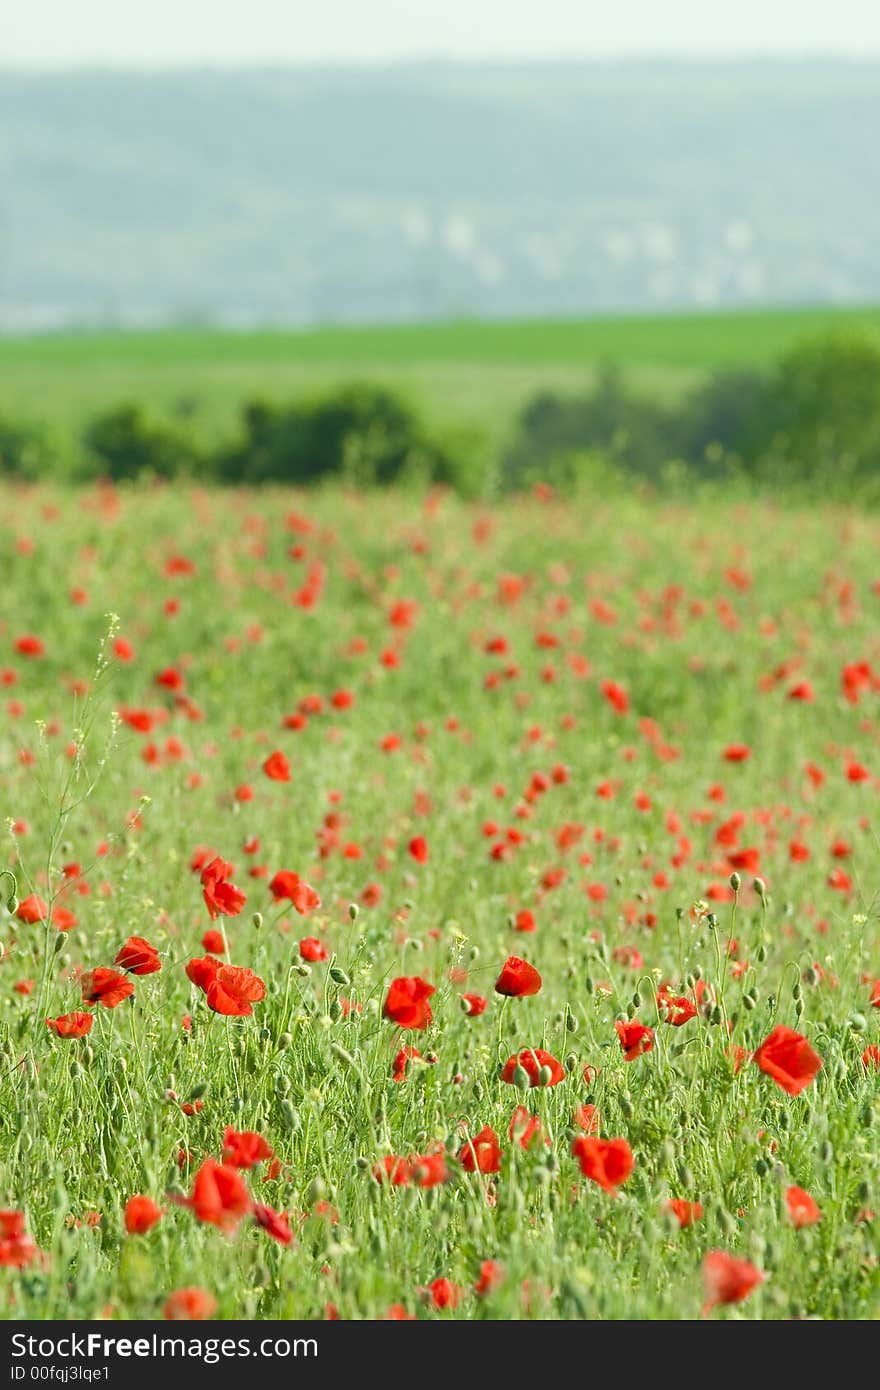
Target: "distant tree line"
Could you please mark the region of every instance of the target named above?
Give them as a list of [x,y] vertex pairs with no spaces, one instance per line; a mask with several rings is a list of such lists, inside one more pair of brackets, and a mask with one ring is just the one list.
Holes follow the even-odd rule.
[[209,447],[197,441],[183,410],[178,420],[160,419],[138,402],[127,402],[91,418],[77,440],[60,442],[45,430],[0,418],[0,472],[27,481],[62,476],[74,481],[104,477],[114,481],[180,477],[226,485],[288,484],[301,487],[332,479],[363,488],[438,483],[472,496],[523,490],[543,481],[564,492],[596,481],[647,484],[658,487],[739,480],[762,487],[820,487],[827,494],[880,500],[880,347],[872,339],[831,335],[803,344],[768,371],[721,370],[673,402],[634,388],[617,367],[602,367],[592,385],[580,393],[540,392],[522,410],[510,444],[495,458],[476,434],[431,431],[401,395],[375,384],[353,384],[317,397],[284,404],[255,399],[243,403],[235,435]]

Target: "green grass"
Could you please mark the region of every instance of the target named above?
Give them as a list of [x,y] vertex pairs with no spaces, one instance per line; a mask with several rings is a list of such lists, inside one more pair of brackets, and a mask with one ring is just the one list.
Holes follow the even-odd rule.
[[[0,777],[10,829],[3,858],[26,893],[74,912],[72,929],[23,922],[0,903],[0,1207],[22,1210],[43,1257],[0,1272],[4,1317],[158,1317],[173,1290],[197,1285],[216,1298],[218,1317],[380,1317],[394,1304],[420,1317],[687,1318],[700,1314],[702,1260],[714,1248],[747,1258],[767,1276],[747,1300],[715,1316],[857,1318],[877,1316],[878,1078],[861,1056],[880,1036],[871,990],[879,974],[876,677],[844,699],[840,675],[847,662],[879,663],[876,589],[880,522],[855,510],[751,508],[722,500],[685,506],[614,494],[561,503],[514,500],[492,509],[392,495],[241,493],[150,487],[131,491],[4,490],[0,556],[4,577]],[[184,973],[211,924],[190,858],[200,844],[230,861],[247,906],[221,921],[232,962],[260,975],[267,991],[249,1018],[218,1015]],[[297,1243],[280,1246],[248,1216],[227,1236],[179,1202],[229,1126],[262,1133],[280,1161],[241,1175],[255,1199],[289,1214]],[[162,970],[135,978],[134,1004],[99,1006],[88,1041],[53,1038],[42,1021],[82,1007],[79,970],[109,965],[133,933],[159,949]],[[805,1034],[824,1062],[814,1082],[794,1098],[749,1060],[735,1073],[728,1048],[753,1050],[780,1023]],[[577,1107],[596,1104],[603,1138],[627,1139],[636,1168],[614,1198],[583,1176],[570,1153]],[[430,1028],[403,1034],[381,1014],[390,979],[418,975],[436,987]],[[449,1181],[432,1189],[379,1185],[370,1170],[386,1156],[424,1154],[443,1145]],[[499,1078],[499,1063],[526,1047],[545,1047],[566,1067],[561,1084],[520,1092]],[[266,881],[280,869],[297,870],[323,899],[307,917],[271,900]],[[503,1000],[492,987],[508,954],[527,957],[544,977],[536,996]],[[468,1174],[454,1156],[486,1124],[500,1137],[500,1172]],[[149,1235],[126,1235],[122,1208],[138,1192],[167,1208]],[[625,1062],[614,1024],[630,1015],[655,1029],[653,1050]],[[701,1007],[680,1029],[659,1017],[655,991],[665,982]],[[783,1194],[795,1183],[813,1194],[822,1220],[797,1231]],[[515,1104],[541,1119],[542,1136],[527,1152],[507,1137]],[[112,611],[134,659],[94,665]],[[442,1276],[463,1290],[457,1310],[438,1312],[422,1291]],[[665,1207],[671,1197],[702,1203],[702,1219],[680,1231]],[[485,1298],[472,1290],[486,1259],[502,1266],[502,1283]],[[151,711],[152,730],[113,729],[118,709]],[[262,767],[275,748],[289,757],[291,781],[270,781]],[[391,1075],[402,1042],[422,1053],[400,1084]],[[328,960],[304,966],[298,943],[311,936],[325,944]],[[607,679],[626,688],[630,710],[617,714],[601,691]],[[155,680],[169,666],[182,673],[186,700]],[[738,902],[723,900],[734,863],[744,864]],[[462,1012],[465,990],[489,1000],[479,1017]],[[19,655],[17,638],[40,637],[43,656]],[[303,703],[309,717],[297,732],[282,722]],[[520,910],[534,912],[535,933],[513,930]],[[812,703],[787,698],[798,681],[811,682]],[[408,851],[415,835],[429,843],[426,864]],[[733,743],[752,750],[743,763],[724,759]],[[327,703],[342,688],[354,696],[350,709]],[[770,888],[763,901],[751,883],[757,869]],[[0,1267],[15,1253],[0,1234]]]
[[539,389],[576,390],[593,378],[597,363],[607,360],[624,364],[635,382],[660,394],[677,395],[707,369],[728,365],[767,365],[806,335],[836,327],[880,334],[880,309],[806,309],[642,318],[508,322],[457,322],[428,325],[237,333],[202,330],[92,334],[0,340],[0,412],[74,427],[95,411],[128,398],[143,399],[165,411],[192,405],[198,430],[209,439],[230,429],[238,402],[252,394],[281,398],[323,389],[347,380],[368,378],[405,389],[434,424],[476,426],[495,442],[509,431],[519,407]]

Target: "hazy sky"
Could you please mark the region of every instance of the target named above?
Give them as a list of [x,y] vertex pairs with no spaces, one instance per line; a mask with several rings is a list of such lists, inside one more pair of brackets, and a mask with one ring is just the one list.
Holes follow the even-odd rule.
[[836,53],[856,56],[880,53],[880,0],[654,0],[63,0],[3,0],[0,24],[0,63],[39,65],[102,63],[130,64],[373,61],[431,55],[464,57],[595,56],[662,54],[771,54]]

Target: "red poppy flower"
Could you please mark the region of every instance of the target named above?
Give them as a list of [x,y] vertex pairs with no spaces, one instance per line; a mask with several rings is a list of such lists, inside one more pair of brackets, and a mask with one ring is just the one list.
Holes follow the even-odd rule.
[[74,913],[60,903],[56,903],[52,910],[52,921],[54,926],[61,932],[67,932],[77,925],[77,919]]
[[374,1165],[372,1171],[377,1182],[387,1182],[392,1186],[405,1186],[409,1184],[411,1175],[410,1166],[407,1160],[397,1155],[389,1155]]
[[667,993],[659,992],[658,999],[661,1015],[666,1023],[674,1027],[680,1027],[696,1016],[697,1010],[693,1001],[684,996],[672,996]]
[[415,836],[409,843],[408,847],[410,855],[417,863],[422,864],[427,863],[429,856],[429,850],[427,840],[422,836]]
[[205,991],[208,1005],[215,1013],[236,1018],[250,1016],[253,1011],[252,1005],[265,997],[266,990],[264,982],[248,968],[221,964]]
[[38,1257],[39,1251],[31,1236],[26,1232],[24,1212],[16,1210],[0,1210],[0,1266],[20,1269],[28,1267]]
[[404,1029],[425,1030],[432,1021],[433,1015],[428,1000],[435,992],[435,987],[419,977],[399,977],[391,981],[383,1008],[383,1016]]
[[880,1070],[880,1047],[876,1044],[869,1044],[862,1054],[861,1060],[866,1070]]
[[634,1159],[628,1142],[622,1138],[604,1140],[588,1135],[580,1135],[572,1143],[572,1154],[576,1158],[584,1176],[598,1185],[611,1195],[615,1195],[618,1187],[628,1180],[634,1168]]
[[778,1024],[753,1055],[761,1070],[770,1076],[791,1096],[796,1096],[814,1081],[822,1065],[822,1059],[814,1050],[804,1036],[783,1025]]
[[665,1205],[667,1210],[673,1214],[681,1228],[685,1228],[702,1219],[705,1210],[702,1203],[679,1198],[668,1200]]
[[433,1306],[438,1310],[453,1309],[458,1306],[466,1291],[445,1277],[434,1280],[428,1287],[427,1291],[430,1295]]
[[300,915],[304,915],[321,907],[321,900],[317,892],[294,872],[282,870],[277,873],[269,883],[269,888],[275,901],[289,900]]
[[277,1212],[270,1206],[255,1202],[252,1209],[255,1222],[274,1239],[283,1245],[290,1245],[293,1240],[293,1234],[290,1228],[289,1219],[286,1213]]
[[503,996],[514,997],[523,997],[535,995],[542,989],[542,976],[531,964],[516,956],[510,956],[505,963],[495,983],[495,992]]
[[[539,1048],[531,1048],[509,1057],[502,1070],[502,1080],[508,1083],[513,1083],[515,1071],[518,1065],[525,1071],[531,1087],[543,1085],[554,1086],[565,1078],[565,1071],[561,1064],[546,1050]],[[546,1079],[542,1079],[542,1073],[546,1067]]]
[[270,780],[287,783],[291,780],[290,766],[287,758],[282,751],[276,749],[266,760],[263,765],[263,771]]
[[161,963],[158,951],[145,938],[134,936],[127,940],[116,956],[114,963],[123,970],[135,975],[147,975],[161,971]]
[[653,1029],[640,1023],[636,1020],[626,1021],[616,1021],[615,1026],[624,1055],[625,1061],[630,1062],[642,1055],[652,1050],[654,1043]]
[[206,1320],[212,1318],[218,1307],[217,1301],[212,1294],[200,1288],[190,1287],[175,1291],[168,1297],[163,1310],[163,1317],[167,1320]]
[[124,1222],[127,1233],[132,1234],[145,1234],[155,1226],[161,1219],[164,1213],[163,1209],[147,1196],[135,1195],[128,1199],[124,1212]]
[[599,1111],[594,1103],[586,1103],[576,1108],[573,1117],[573,1125],[588,1135],[599,1135]]
[[517,1142],[524,1150],[528,1150],[535,1139],[540,1140],[542,1136],[542,1125],[539,1117],[531,1115],[525,1106],[517,1106],[514,1111],[509,1125],[509,1137],[512,1142]]
[[473,1289],[477,1295],[482,1297],[488,1295],[504,1281],[504,1271],[502,1266],[493,1260],[484,1260],[480,1267],[480,1276]]
[[185,968],[187,976],[196,987],[206,992],[208,987],[214,980],[222,963],[211,956],[196,958],[187,963]]
[[201,881],[205,903],[212,921],[221,915],[233,917],[240,914],[246,902],[246,895],[229,881],[233,871],[233,865],[216,856],[201,871]]
[[397,1052],[394,1060],[392,1072],[392,1081],[399,1084],[405,1080],[409,1062],[415,1059],[421,1059],[421,1055],[415,1048],[404,1047]]
[[800,1187],[793,1185],[786,1188],[785,1197],[789,1217],[796,1230],[816,1224],[821,1220],[821,1211],[818,1205],[810,1194]]
[[223,1133],[222,1162],[238,1169],[250,1169],[260,1162],[274,1157],[274,1153],[270,1145],[259,1133],[251,1131],[237,1131],[228,1125]]
[[703,1281],[706,1299],[703,1309],[704,1316],[717,1305],[735,1303],[744,1300],[764,1279],[764,1273],[747,1260],[735,1257],[722,1250],[712,1250],[704,1257],[702,1268]]
[[488,1002],[485,997],[472,993],[467,993],[462,996],[465,1012],[468,1016],[475,1017],[483,1014],[487,1006]]
[[201,939],[201,943],[205,951],[217,955],[221,955],[225,952],[226,944],[222,932],[216,929],[207,929],[204,933]]
[[87,1003],[99,1003],[108,1008],[115,1008],[134,993],[134,985],[121,972],[105,967],[99,967],[83,974],[80,981],[83,1001]]
[[31,925],[46,920],[48,913],[48,906],[42,898],[35,894],[31,894],[20,902],[15,914],[21,922]]
[[46,1026],[60,1038],[82,1038],[89,1033],[93,1025],[94,1017],[91,1013],[77,1011],[52,1019],[45,1019]]
[[444,1184],[449,1176],[446,1164],[445,1148],[441,1145],[431,1152],[423,1155],[414,1155],[409,1162],[411,1180],[418,1186],[428,1189]]
[[330,954],[325,944],[317,938],[309,937],[301,940],[299,944],[300,955],[302,959],[311,962],[319,962],[328,960]]
[[750,758],[751,754],[751,750],[747,745],[741,744],[730,744],[724,749],[723,756],[726,761],[734,763],[744,762]]
[[601,683],[601,692],[613,709],[619,714],[623,715],[627,713],[629,708],[629,697],[624,687],[611,680],[606,680]]
[[383,1320],[416,1320],[414,1314],[409,1314],[403,1304],[391,1304],[387,1310]]
[[483,1174],[498,1173],[501,1165],[501,1154],[498,1136],[490,1126],[485,1125],[479,1133],[466,1141],[457,1156],[460,1164],[468,1172],[479,1172]]
[[191,1208],[199,1221],[217,1226],[226,1233],[231,1233],[252,1208],[252,1203],[244,1182],[236,1168],[229,1165],[219,1164],[212,1158],[207,1158],[195,1174],[192,1196],[180,1203]]

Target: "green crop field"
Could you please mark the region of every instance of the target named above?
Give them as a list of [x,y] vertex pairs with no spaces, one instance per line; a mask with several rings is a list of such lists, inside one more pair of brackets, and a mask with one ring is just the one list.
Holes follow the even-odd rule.
[[211,439],[228,429],[242,399],[255,395],[281,400],[355,380],[368,379],[404,389],[434,425],[476,426],[494,441],[507,434],[521,405],[541,388],[578,389],[594,378],[597,364],[606,361],[622,364],[635,384],[663,396],[675,395],[715,366],[767,366],[804,337],[836,328],[880,336],[880,309],[807,309],[660,317],[520,322],[463,322],[394,327],[326,328],[303,331],[251,332],[188,330],[50,336],[0,340],[0,414],[76,427],[88,414],[127,399],[141,400],[164,411],[187,413],[199,433]]
[[[487,508],[440,493],[190,489],[182,485],[3,488],[0,539],[4,601],[0,624],[0,772],[5,820],[0,885],[0,1296],[3,1318],[490,1319],[875,1318],[880,1311],[877,1247],[880,1002],[879,519],[852,507],[646,503],[624,492],[557,501],[545,490]],[[234,392],[264,379],[263,354],[311,358],[313,371],[335,371],[331,333],[311,338],[188,336],[3,345],[4,376],[43,378],[47,404],[112,367],[129,384],[155,373],[187,392],[212,372]],[[705,366],[695,328],[632,326],[631,359]],[[578,349],[563,327],[517,331],[569,370],[626,340],[624,328],[594,328]],[[400,332],[398,343],[461,341],[439,364],[453,374],[463,340],[483,366],[505,355],[500,328]],[[760,341],[766,354],[786,337],[775,315]]]

